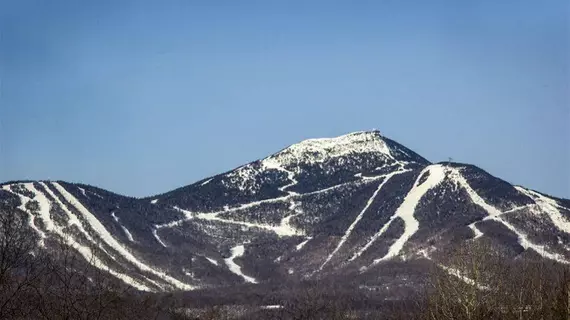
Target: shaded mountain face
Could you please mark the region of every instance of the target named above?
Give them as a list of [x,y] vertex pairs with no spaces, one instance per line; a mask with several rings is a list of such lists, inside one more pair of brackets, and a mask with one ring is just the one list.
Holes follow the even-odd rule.
[[[296,279],[309,279],[341,276],[359,281],[367,287],[386,283],[386,277],[408,280],[429,263],[437,263],[439,255],[457,243],[487,240],[513,258],[529,256],[570,263],[570,201],[551,197],[501,180],[472,165],[453,163],[431,163],[419,155],[376,131],[354,133],[335,138],[306,140],[265,158],[227,172],[157,196],[141,199],[126,197],[87,185],[47,181],[10,182],[0,186],[0,200],[7,209],[3,214],[22,210],[28,217],[28,233],[37,239],[38,247],[51,251],[56,241],[63,241],[95,267],[106,270],[111,276],[144,291],[168,291]],[[395,265],[399,270],[396,277],[390,271]]]

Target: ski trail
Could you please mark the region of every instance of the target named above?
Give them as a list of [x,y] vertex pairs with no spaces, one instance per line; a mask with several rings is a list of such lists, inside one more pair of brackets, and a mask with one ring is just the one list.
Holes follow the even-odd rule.
[[160,245],[166,248],[168,247],[161,239],[158,234],[158,230],[160,229],[156,228],[154,229],[153,229],[152,233],[155,238]]
[[422,256],[426,258],[428,260],[433,262],[440,268],[446,272],[448,274],[457,278],[467,284],[475,287],[480,290],[489,290],[490,288],[486,286],[478,284],[476,281],[464,275],[463,274],[460,270],[450,267],[445,266],[441,264],[434,262],[425,250],[421,251]]
[[306,240],[305,240],[297,245],[296,246],[296,251],[300,251],[311,239],[312,241],[312,237],[307,237]]
[[67,226],[75,226],[87,240],[95,245],[106,254],[113,260],[117,259],[105,249],[99,245],[97,243],[89,233],[85,229],[82,223],[75,214],[70,211],[67,207],[53,192],[46,183],[40,181],[40,184],[51,198],[53,198],[56,203],[64,212],[67,216]]
[[[288,195],[280,197],[256,201],[249,203],[243,204],[233,208],[228,208],[220,211],[196,213],[175,206],[172,208],[185,214],[185,218],[154,226],[158,229],[176,227],[187,221],[194,219],[212,220],[223,223],[242,225],[248,227],[255,227],[275,232],[279,236],[283,236],[304,235],[299,231],[294,231],[288,223],[290,219],[300,214],[295,214],[285,217],[278,226],[251,223],[242,221],[220,218],[217,216],[221,214],[234,212],[268,203],[276,203],[311,195],[315,195],[337,189],[351,184],[360,183],[369,183],[386,177],[391,174],[385,174],[377,176],[371,177],[360,180],[347,182],[323,189],[300,194],[290,191]],[[287,188],[294,184],[289,184],[279,188]]]
[[291,225],[291,219],[303,213],[299,212],[299,213],[292,214],[285,217],[281,220],[280,225],[278,228],[273,231],[280,237],[287,236],[303,235],[305,234],[301,231],[297,230],[296,228]]
[[299,195],[299,193],[292,191],[285,190],[297,184],[298,182],[295,178],[295,173],[286,169],[282,168],[279,170],[287,173],[287,178],[291,181],[290,183],[278,188],[279,190],[283,192],[287,192],[289,196],[298,195]]
[[[298,193],[291,191],[286,191],[287,188],[296,184],[297,182],[294,178],[294,173],[272,164],[267,167],[287,172],[291,183],[278,188],[280,191],[287,192],[287,196],[272,199],[268,199],[245,204],[239,206],[234,208],[229,208],[221,211],[209,213],[195,213],[176,207],[173,208],[184,213],[185,217],[182,219],[165,224],[156,226],[157,229],[168,227],[173,227],[179,225],[183,222],[192,219],[198,219],[214,221],[223,223],[241,225],[250,228],[258,228],[274,232],[276,234],[280,237],[300,235],[304,233],[295,228],[290,224],[290,220],[294,217],[302,214],[296,210],[297,206],[292,197],[298,196]],[[222,218],[219,217],[220,214],[235,212],[241,210],[266,203],[271,203],[285,201],[290,201],[289,209],[295,211],[296,213],[290,215],[283,218],[278,226],[241,221]],[[156,235],[154,236],[162,243]]]
[[91,227],[97,232],[104,242],[105,242],[126,259],[141,270],[151,273],[169,283],[178,289],[187,290],[195,289],[195,287],[182,282],[170,276],[163,272],[156,270],[140,261],[130,252],[114,238],[95,216],[86,208],[79,201],[57,182],[53,182],[52,184],[66,200],[80,212]]
[[539,205],[535,204],[530,204],[513,208],[502,212],[502,214],[505,214],[513,212],[520,210],[534,207]]
[[236,264],[233,260],[236,258],[243,256],[243,255],[245,251],[244,245],[239,245],[232,248],[231,249],[231,256],[228,258],[224,259],[225,262],[231,272],[243,278],[246,282],[253,283],[257,283],[257,280],[244,274],[243,273],[240,266]]
[[260,309],[280,309],[285,308],[281,305],[268,305],[264,306],[261,306]]
[[208,214],[217,213],[224,213],[233,212],[257,206],[268,203],[272,203],[281,202],[287,200],[291,198],[291,195],[286,195],[288,196],[278,197],[279,198],[266,199],[240,205],[236,207],[230,208],[220,211],[210,213]]
[[291,198],[290,203],[289,210],[293,211],[294,213],[287,216],[283,218],[280,222],[281,233],[283,234],[290,235],[303,235],[305,234],[301,231],[297,230],[296,228],[291,225],[291,219],[302,214],[302,210],[299,209],[299,205]]
[[[404,222],[404,233],[393,243],[384,257],[374,260],[373,264],[390,259],[398,255],[407,241],[412,237],[419,228],[419,222],[415,219],[414,214],[416,208],[419,202],[426,192],[435,187],[442,182],[445,177],[446,170],[444,166],[437,164],[435,165],[430,165],[423,169],[418,176],[414,184],[413,188],[409,191],[400,207],[396,211],[393,218],[400,217]],[[429,177],[423,183],[419,184],[419,182],[425,172],[429,172]]]
[[273,159],[268,158],[262,161],[262,166],[266,169],[272,169],[287,173],[287,177],[290,182],[289,184],[283,186],[278,188],[280,191],[288,193],[289,196],[296,195],[298,195],[298,193],[291,191],[286,191],[286,189],[298,183],[298,182],[295,178],[295,173],[291,171],[284,168],[278,161]]
[[473,240],[477,239],[482,236],[483,236],[483,233],[476,227],[476,223],[480,221],[476,221],[468,225],[469,228],[473,231],[474,235],[475,236],[471,239]]
[[75,214],[72,213],[67,207],[53,192],[46,183],[40,181],[40,184],[51,198],[53,198],[56,203],[64,212],[67,216],[67,224],[70,226],[77,226],[82,233],[86,236],[88,240],[92,241],[92,238],[84,228],[82,224]]
[[538,245],[531,242],[523,233],[519,231],[511,224],[506,221],[500,217],[496,216],[492,217],[488,217],[489,220],[493,220],[501,223],[511,231],[517,235],[519,244],[526,250],[532,249],[540,255],[546,258],[562,263],[566,264],[570,264],[570,261],[566,260],[564,256],[560,254],[548,252],[545,245]]
[[278,188],[282,192],[286,192],[287,194],[286,198],[290,202],[289,209],[295,213],[285,217],[280,221],[279,229],[273,231],[279,236],[289,236],[303,234],[291,225],[290,220],[293,218],[303,213],[296,209],[298,205],[295,202],[293,197],[299,195],[299,193],[292,191],[288,191],[287,189],[297,184],[298,182],[295,178],[295,173],[291,171],[284,168],[278,161],[271,159],[267,159],[262,162],[265,169],[275,169],[279,171],[285,172],[290,183]]
[[220,265],[219,264],[218,261],[217,261],[214,259],[204,256],[209,262],[216,266]]
[[[490,215],[482,220],[493,220],[502,224],[512,232],[516,234],[520,245],[526,250],[532,249],[542,256],[549,259],[562,263],[569,264],[570,262],[563,257],[563,255],[551,253],[546,250],[546,246],[534,244],[528,239],[526,235],[521,232],[500,216],[504,213],[492,206],[486,203],[486,201],[479,196],[471,187],[467,181],[457,169],[452,169],[451,172],[450,177],[458,183],[462,187],[465,189],[473,202],[481,207]],[[523,207],[518,207],[517,210]]]
[[111,215],[115,221],[115,222],[119,224],[119,225],[122,229],[130,242],[134,242],[132,235],[128,229],[120,223],[119,218],[114,214],[116,213],[112,212]]
[[173,209],[180,212],[184,214],[184,218],[177,220],[176,220],[163,224],[153,226],[157,229],[167,228],[171,228],[179,226],[183,223],[187,221],[191,220],[194,218],[194,214],[190,211],[182,209],[177,206],[174,206]]
[[[95,253],[89,248],[82,245],[72,238],[72,235],[68,235],[63,232],[63,229],[54,224],[50,217],[50,202],[45,195],[34,187],[32,183],[25,183],[27,184],[22,184],[26,189],[35,194],[35,199],[39,204],[39,213],[40,217],[46,217],[51,220],[48,222],[44,221],[44,224],[50,226],[52,232],[56,234],[69,246],[76,250],[85,260],[96,268],[105,271],[119,279],[125,283],[134,287],[139,290],[152,292],[153,290],[139,281],[125,274],[113,270],[101,260],[95,256]],[[26,208],[26,212],[30,213]]]
[[200,184],[202,186],[203,186],[209,183],[214,179],[212,178],[210,179],[209,179]]
[[371,183],[387,176],[387,174],[382,174],[384,175],[380,175],[372,177],[364,177],[360,176],[360,180],[356,180],[343,183],[322,189],[309,192],[305,193],[299,194],[298,198],[302,198],[306,196],[319,194],[321,193],[325,193],[332,190],[338,189],[344,187],[348,185],[359,183],[364,184]]
[[[474,235],[474,237],[470,240],[475,240],[479,238],[485,234],[479,230],[476,226],[477,223],[489,219],[489,216],[481,220],[476,221],[468,225],[469,228],[473,231]],[[530,204],[532,205],[528,205],[516,207],[508,210],[501,213],[501,215],[508,213],[514,212],[519,210],[536,206],[536,204]]]
[[561,213],[558,209],[558,204],[554,200],[540,194],[531,190],[525,189],[516,185],[515,187],[517,190],[533,200],[541,209],[547,213],[550,219],[557,228],[563,232],[570,233],[570,223]]
[[35,231],[39,235],[38,245],[41,247],[45,247],[44,239],[46,239],[46,234],[35,225],[36,216],[28,210],[27,211],[26,205],[31,199],[27,197],[15,192],[10,189],[10,185],[5,185],[1,188],[19,197],[21,204],[17,208],[24,212],[28,215],[28,223],[29,227]]
[[78,187],[78,188],[83,195],[87,198],[89,198],[86,193],[85,189],[80,187]]
[[365,213],[371,205],[382,188],[390,179],[394,175],[402,173],[398,171],[393,173],[385,178],[379,185],[367,202],[365,206],[358,215],[346,231],[339,242],[336,247],[326,259],[320,267],[319,271],[323,269],[325,266],[341,248],[350,236],[353,230],[364,215]]
[[[65,236],[66,235],[61,234],[61,238],[65,241],[67,245],[73,248],[82,255],[85,260],[94,267],[106,272],[119,279],[125,283],[137,289],[142,291],[155,292],[154,290],[135,279],[126,274],[120,273],[112,269],[97,257],[96,257],[94,252],[92,252],[90,248],[81,245]],[[149,279],[145,279],[160,288],[155,282]]]
[[222,223],[232,224],[245,226],[251,228],[257,228],[266,230],[271,231],[278,235],[279,237],[299,235],[303,235],[288,225],[289,221],[294,215],[288,216],[281,220],[281,225],[277,226],[262,224],[253,223],[249,222],[226,219],[218,217],[218,213],[200,213],[193,216],[198,219],[221,222]]
[[474,203],[482,208],[491,216],[498,216],[504,213],[490,205],[483,199],[479,196],[475,190],[471,187],[467,181],[460,172],[456,169],[450,169],[449,177],[463,188],[467,192],[471,199]]
[[[366,251],[367,251],[372,244],[381,236],[384,234],[391,224],[396,217],[397,219],[397,215],[395,212],[395,214],[391,216],[388,222],[376,233],[372,236],[368,242],[351,257],[348,261],[353,261],[359,257]],[[411,170],[405,170],[403,171],[396,173],[399,174],[410,171]],[[393,174],[387,176],[387,179],[391,178]],[[385,179],[384,183],[388,181],[386,180]]]
[[[498,216],[504,213],[488,204],[474,191],[466,180],[457,169],[450,169],[450,178],[454,181],[466,191],[470,197],[473,202],[484,209],[490,216]],[[476,221],[467,226],[474,232],[474,238],[471,239],[474,240],[482,236],[484,234],[474,225],[480,221]]]
[[257,228],[274,232],[280,237],[287,236],[299,235],[299,233],[288,225],[289,221],[294,215],[289,216],[282,219],[281,224],[277,226],[271,225],[254,223],[243,221],[227,219],[218,217],[220,214],[234,211],[234,209],[209,213],[194,213],[177,207],[173,207],[174,209],[185,213],[185,217],[183,219],[177,220],[164,224],[155,226],[156,229],[169,228],[181,225],[182,223],[193,219],[197,219],[220,222],[221,223],[231,224],[244,226],[250,228]]
[[388,222],[370,239],[369,242],[350,258],[349,261],[352,261],[356,259],[369,249],[370,246],[383,234],[384,234],[389,227],[393,221],[398,216],[395,215],[391,216]]
[[286,191],[286,189],[292,186],[297,184],[298,182],[295,178],[295,173],[292,171],[285,169],[281,164],[280,162],[274,159],[268,158],[262,161],[262,165],[264,169],[272,169],[287,173],[287,179],[292,182],[290,182],[290,183],[278,188],[279,190],[280,191],[289,193],[289,195],[294,195],[298,194],[298,193],[291,191]]
[[41,218],[44,223],[45,230],[49,232],[55,229],[55,225],[50,215],[50,208],[51,204],[45,195],[37,190],[33,185],[33,183],[24,183],[23,186],[29,191],[35,194],[35,198],[31,200],[37,201],[42,209],[38,213],[39,217]]

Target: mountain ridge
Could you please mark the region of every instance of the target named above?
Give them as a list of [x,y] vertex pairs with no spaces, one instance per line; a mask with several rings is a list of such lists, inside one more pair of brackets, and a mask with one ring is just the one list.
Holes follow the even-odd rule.
[[458,243],[473,241],[489,241],[495,248],[509,252],[511,259],[547,259],[566,264],[570,262],[570,201],[551,197],[497,178],[477,166],[450,162],[432,163],[406,147],[381,135],[378,131],[364,131],[333,138],[309,139],[280,150],[273,154],[225,172],[155,196],[141,198],[127,197],[96,187],[59,181],[31,181],[0,184],[0,203],[27,217],[30,235],[38,238],[38,247],[48,250],[57,239],[63,239],[85,258],[88,253],[97,257],[94,268],[106,268],[113,277],[144,291],[173,291],[251,283],[348,276],[363,280],[363,285],[375,286],[385,264],[436,263],[439,255]]

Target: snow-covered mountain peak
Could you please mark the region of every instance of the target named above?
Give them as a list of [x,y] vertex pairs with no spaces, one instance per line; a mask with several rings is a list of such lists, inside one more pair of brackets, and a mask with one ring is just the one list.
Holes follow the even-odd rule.
[[[324,180],[333,177],[331,183],[339,183],[345,179],[352,179],[355,173],[381,167],[389,163],[393,163],[401,159],[405,162],[415,161],[406,154],[402,157],[402,149],[382,136],[379,131],[360,131],[332,138],[324,138],[308,139],[292,145],[278,152],[263,159],[240,167],[227,174],[223,179],[223,184],[227,187],[238,189],[242,192],[254,194],[258,192],[263,182],[281,184],[286,183],[282,188],[293,187],[299,183],[314,184],[310,179]],[[284,173],[281,177],[273,175],[276,171]],[[343,172],[354,171],[356,172],[347,174],[341,179]],[[317,179],[317,175],[323,176]]]
[[421,166],[428,165],[428,161],[405,147],[374,130],[356,132],[332,138],[323,138],[309,139],[299,142],[263,159],[239,167],[219,177],[220,181],[225,188],[237,190],[242,194],[257,194],[261,188],[273,188],[279,186],[278,190],[283,191],[287,189],[295,192],[313,190],[318,184],[322,187],[335,185],[355,179],[355,174],[395,170],[399,167],[408,165]]
[[273,167],[277,164],[286,167],[297,165],[300,163],[311,164],[323,162],[329,159],[353,154],[370,153],[381,154],[389,158],[393,158],[388,145],[382,138],[379,131],[360,131],[332,138],[324,138],[308,139],[292,145],[273,155],[263,160],[262,163],[269,167]]
[[[430,263],[445,271],[454,270],[447,255],[459,245],[485,241],[491,249],[505,253],[505,259],[547,259],[560,264],[570,264],[570,200],[556,198],[519,186],[514,186],[472,165],[450,162],[432,163],[406,147],[376,131],[353,133],[334,138],[313,139],[302,141],[265,158],[169,192],[142,199],[130,198],[88,185],[46,181],[14,181],[0,184],[0,214],[13,212],[26,220],[25,230],[37,241],[38,248],[49,250],[59,241],[76,251],[79,258],[125,283],[145,291],[175,291],[247,283],[271,283],[343,277],[362,281],[363,286],[379,288],[412,288],[424,275],[429,276]],[[402,263],[410,264],[403,268],[401,280],[394,280],[391,270]]]

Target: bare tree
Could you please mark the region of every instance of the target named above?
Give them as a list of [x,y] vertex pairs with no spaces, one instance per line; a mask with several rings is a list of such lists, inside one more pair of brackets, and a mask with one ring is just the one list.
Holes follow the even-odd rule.
[[570,319],[570,271],[568,266],[539,258],[520,257],[513,260],[483,241],[463,243],[440,259],[435,264],[423,297],[419,302],[421,306],[419,314],[415,318],[435,320],[443,319],[472,320],[484,319],[529,320]]
[[42,252],[36,250],[38,238],[35,234],[30,232],[26,214],[17,209],[11,209],[0,204],[0,319],[5,319],[25,317],[31,312],[30,306],[27,302],[29,296],[33,293],[33,289],[45,271],[45,257]]

